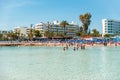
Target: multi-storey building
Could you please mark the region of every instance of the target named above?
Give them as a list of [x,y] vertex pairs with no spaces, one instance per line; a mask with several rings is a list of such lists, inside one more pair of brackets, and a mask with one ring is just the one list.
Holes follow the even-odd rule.
[[20,34],[20,36],[28,36],[28,35],[30,31],[30,29],[29,28],[20,26],[20,27],[15,28],[14,31],[16,33]]
[[44,37],[46,29],[46,24],[42,22],[41,22],[37,24],[35,24],[35,28],[34,26],[35,30],[39,30],[43,37]]
[[[62,33],[64,32],[64,28],[61,26],[59,21],[55,21],[51,24],[52,23],[42,23],[42,22],[38,24],[35,25],[35,30],[39,30],[42,34],[44,36],[45,31],[49,31],[47,30],[52,31],[55,33],[59,33],[57,32]],[[79,25],[76,23],[72,21],[73,22],[68,24],[70,25],[67,25],[65,29],[66,35],[71,36],[72,36],[72,37],[76,35],[76,33],[79,29]]]
[[[73,22],[69,23],[70,24],[66,26],[65,29],[66,35],[71,36],[72,36],[72,37],[76,35],[76,33],[79,29],[79,28],[78,24],[72,21]],[[64,28],[62,27],[58,21],[54,21],[52,28],[52,29],[54,32],[55,33],[60,32],[58,33],[63,33],[64,32]]]
[[103,19],[102,22],[102,30],[103,36],[106,34],[113,34],[120,35],[120,21],[109,19]]
[[0,36],[0,40],[10,39],[8,36],[8,34],[14,32],[12,30],[6,31],[8,30],[2,30],[1,29],[0,34],[3,34]]

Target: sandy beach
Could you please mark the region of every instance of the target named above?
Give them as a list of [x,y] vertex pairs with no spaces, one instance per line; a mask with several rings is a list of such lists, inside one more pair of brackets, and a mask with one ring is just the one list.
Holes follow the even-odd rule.
[[24,42],[0,42],[0,46],[63,46],[63,47],[67,45],[71,46],[75,46],[80,45],[78,46],[85,45],[87,47],[98,46],[120,46],[120,42],[116,43],[108,43],[105,45],[103,44],[105,43],[86,43],[82,44],[78,43],[73,43],[59,42],[55,42],[57,43],[51,42],[35,42],[37,41],[26,42],[22,41]]

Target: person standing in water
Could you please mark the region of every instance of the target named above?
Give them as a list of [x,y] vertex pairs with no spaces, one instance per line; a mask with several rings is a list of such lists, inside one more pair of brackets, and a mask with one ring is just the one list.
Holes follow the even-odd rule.
[[79,44],[77,44],[77,51],[79,48]]
[[76,50],[75,45],[73,49],[75,51]]
[[63,47],[64,52],[65,51],[65,47]]
[[68,51],[68,45],[66,43],[66,48]]
[[85,45],[83,45],[83,49],[85,50]]
[[85,44],[84,44],[82,45],[81,46],[81,50],[85,50]]

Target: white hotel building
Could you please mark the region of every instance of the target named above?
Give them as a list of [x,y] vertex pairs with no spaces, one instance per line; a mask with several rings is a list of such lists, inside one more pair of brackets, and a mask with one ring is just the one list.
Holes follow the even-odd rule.
[[106,34],[116,34],[120,35],[120,21],[109,19],[102,19],[102,34],[103,32],[102,36],[104,36]]
[[46,28],[46,24],[42,22],[41,22],[37,24],[35,24],[34,28],[35,30],[39,30],[43,37],[44,37],[45,32],[47,29]]
[[[79,30],[79,25],[76,23],[72,21],[73,22],[69,23],[68,27],[67,25],[66,28],[67,35],[71,36],[75,36],[77,31]],[[60,26],[60,22],[59,21],[55,21],[51,24],[50,22],[49,26],[49,30],[51,30],[55,33],[58,32],[63,33],[64,32],[64,28]],[[46,31],[48,30],[48,23],[45,23],[41,22],[37,24],[35,24],[35,30],[39,30],[42,34],[43,37],[45,32]]]
[[30,30],[28,27],[20,26],[16,28],[14,28],[14,32],[16,33],[20,33],[20,36],[24,36],[27,37]]
[[[68,36],[70,36],[74,37],[76,34],[76,33],[79,29],[79,25],[75,22],[71,21],[73,22],[69,23],[70,24],[66,26],[66,30],[65,31],[66,31]],[[55,33],[59,32],[61,33],[65,32],[64,31],[64,28],[60,26],[60,22],[56,21],[54,21],[52,28],[52,29],[54,32]]]

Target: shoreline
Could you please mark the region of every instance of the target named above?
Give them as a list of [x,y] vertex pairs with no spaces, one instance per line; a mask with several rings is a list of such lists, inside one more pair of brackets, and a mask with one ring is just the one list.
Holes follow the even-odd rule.
[[54,43],[55,42],[2,42],[1,41],[0,46],[48,46],[53,47],[58,46],[65,47],[66,45],[73,46],[77,46],[77,44],[80,48],[81,45],[86,45],[84,46],[89,47],[102,46],[100,47],[105,46],[107,46],[105,47],[110,46],[120,46],[120,43],[108,43],[105,45],[102,43],[86,43],[82,44],[78,43],[74,43],[74,44],[62,42],[63,43],[58,42]]

